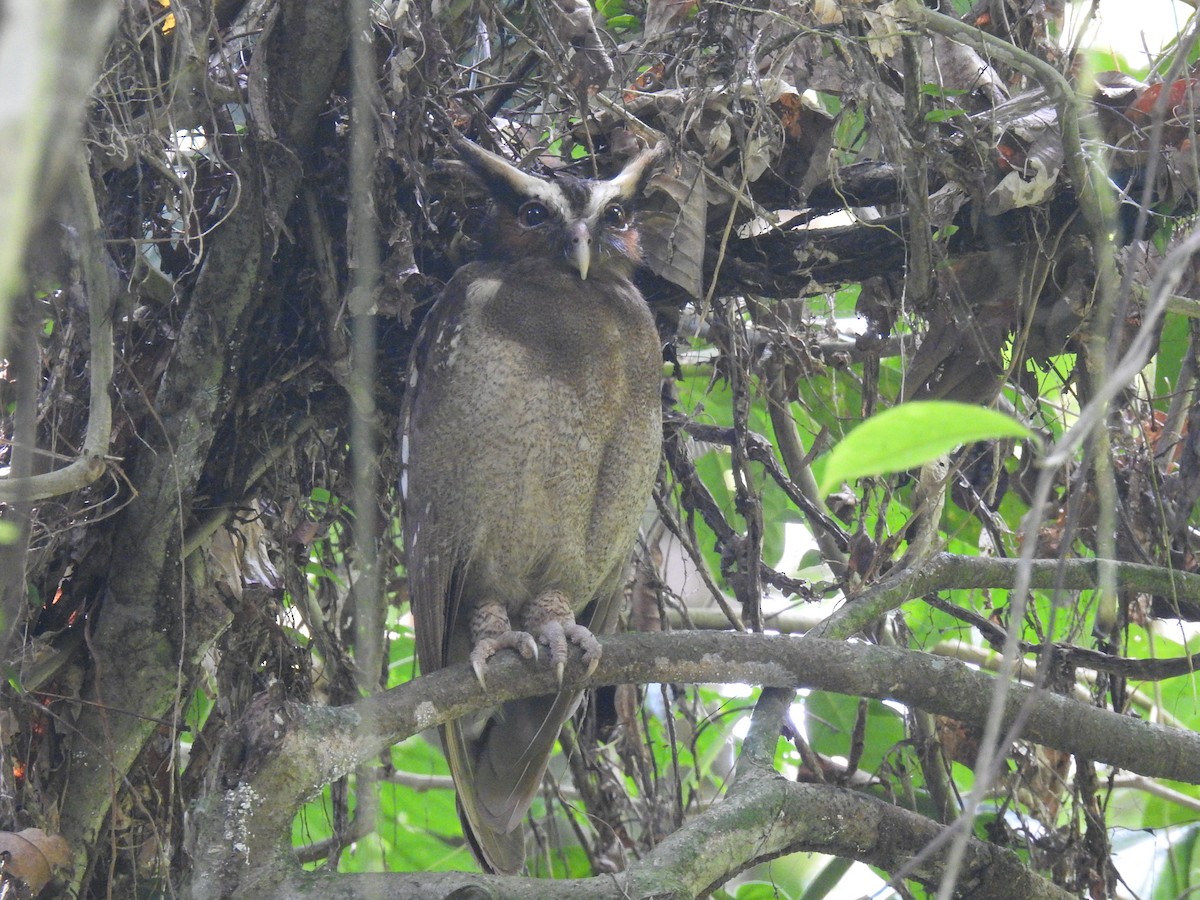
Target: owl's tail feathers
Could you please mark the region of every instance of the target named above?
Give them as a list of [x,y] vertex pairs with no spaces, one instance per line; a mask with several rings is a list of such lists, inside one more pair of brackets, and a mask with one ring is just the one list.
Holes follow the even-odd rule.
[[572,692],[505,703],[498,714],[489,721],[477,739],[467,735],[458,721],[447,727],[445,737],[447,756],[457,789],[460,818],[474,854],[486,870],[502,874],[518,874],[525,866],[524,832],[521,823],[536,796],[562,726],[579,704],[583,694]]
[[525,864],[525,837],[523,829],[518,828],[506,833],[483,826],[475,826],[470,820],[470,815],[465,807],[463,794],[461,791],[458,798],[458,810],[464,833],[473,854],[485,871],[494,874],[516,875],[522,872]]

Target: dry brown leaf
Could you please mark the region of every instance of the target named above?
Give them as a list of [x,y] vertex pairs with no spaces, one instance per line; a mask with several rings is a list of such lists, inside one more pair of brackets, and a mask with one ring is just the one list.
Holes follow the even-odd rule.
[[252,518],[236,519],[215,533],[208,546],[210,563],[218,574],[215,580],[226,588],[233,597],[241,599],[244,586],[259,585],[274,589],[281,587],[282,581],[271,559],[272,537],[264,522],[258,500],[251,505],[256,515]]
[[54,869],[70,866],[71,860],[70,848],[65,840],[57,835],[50,835],[38,828],[29,828],[17,833],[0,830],[0,853],[9,853],[10,857],[6,870],[10,874],[22,880],[35,896],[50,881]]
[[677,285],[696,299],[702,296],[707,200],[706,184],[695,163],[684,159],[677,167],[671,167],[653,178],[650,184],[652,202],[659,204],[658,209],[643,214],[641,231],[643,256],[646,264],[654,273]]

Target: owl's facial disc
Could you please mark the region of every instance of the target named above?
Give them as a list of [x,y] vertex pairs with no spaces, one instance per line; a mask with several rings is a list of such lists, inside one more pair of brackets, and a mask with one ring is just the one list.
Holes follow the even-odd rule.
[[612,271],[627,278],[640,257],[636,229],[627,205],[641,192],[655,164],[663,157],[666,148],[661,145],[638,155],[610,180],[594,181],[561,174],[552,179],[541,178],[522,171],[502,157],[460,138],[453,143],[457,152],[490,190],[498,208],[514,218],[497,217],[496,221],[512,223],[504,228],[494,227],[490,247],[498,258],[520,258],[533,253],[555,253],[561,248],[561,259],[583,279]]

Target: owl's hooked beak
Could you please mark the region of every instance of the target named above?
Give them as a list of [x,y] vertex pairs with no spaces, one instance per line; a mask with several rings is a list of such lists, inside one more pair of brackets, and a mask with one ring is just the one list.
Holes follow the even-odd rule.
[[567,260],[578,270],[581,280],[586,280],[590,266],[592,237],[586,221],[577,221],[570,226],[567,243],[564,249]]

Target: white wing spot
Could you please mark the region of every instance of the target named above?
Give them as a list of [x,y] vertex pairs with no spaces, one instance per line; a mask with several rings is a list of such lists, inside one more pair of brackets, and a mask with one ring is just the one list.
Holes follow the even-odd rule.
[[448,368],[453,365],[456,355],[456,351],[462,335],[462,328],[461,324],[445,325],[437,334],[434,341],[434,350],[433,359],[440,368]]
[[485,304],[491,301],[503,285],[503,280],[492,278],[480,278],[467,286],[466,293],[467,300],[470,305]]

